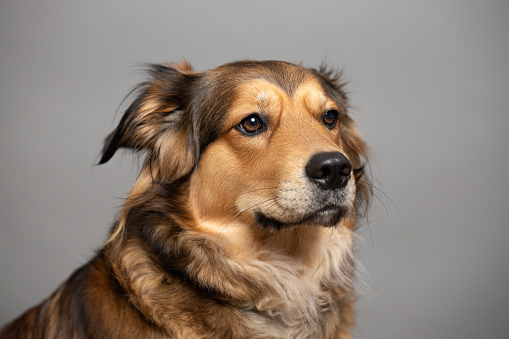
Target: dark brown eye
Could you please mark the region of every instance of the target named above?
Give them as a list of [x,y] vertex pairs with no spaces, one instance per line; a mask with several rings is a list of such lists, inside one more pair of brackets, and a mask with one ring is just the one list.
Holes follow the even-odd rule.
[[325,112],[322,118],[322,123],[323,121],[324,125],[330,129],[334,128],[337,122],[338,118],[338,111],[334,110],[330,110]]
[[245,118],[244,118],[238,126],[238,129],[243,133],[247,135],[253,135],[262,132],[266,129],[266,127],[263,121],[259,115],[257,114],[253,114],[249,116]]

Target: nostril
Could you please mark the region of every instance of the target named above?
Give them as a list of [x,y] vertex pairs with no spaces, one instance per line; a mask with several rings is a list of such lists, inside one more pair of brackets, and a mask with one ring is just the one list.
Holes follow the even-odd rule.
[[324,168],[320,168],[318,172],[316,177],[319,179],[319,178],[323,178],[327,177],[331,175],[331,171],[329,167],[322,167]]
[[352,172],[352,167],[350,162],[348,160],[348,163],[345,163],[343,167],[341,168],[340,173],[341,175],[346,176],[350,176],[351,170]]
[[328,152],[326,153],[320,153],[315,155],[311,158],[306,166],[306,174],[311,181],[317,184],[323,189],[332,189],[343,188],[348,182],[352,168],[350,161],[340,152]]

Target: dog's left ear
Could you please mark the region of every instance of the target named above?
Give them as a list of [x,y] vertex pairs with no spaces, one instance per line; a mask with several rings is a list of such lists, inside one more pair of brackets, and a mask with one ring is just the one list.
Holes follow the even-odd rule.
[[194,166],[197,154],[194,122],[192,117],[190,105],[192,98],[192,87],[197,77],[188,63],[184,62],[176,65],[153,65],[149,67],[150,79],[137,86],[132,92],[137,94],[134,100],[125,112],[116,128],[105,140],[101,158],[98,164],[104,164],[114,155],[119,148],[126,148],[147,153],[147,162],[157,158],[159,168],[165,177],[179,177],[189,172]]

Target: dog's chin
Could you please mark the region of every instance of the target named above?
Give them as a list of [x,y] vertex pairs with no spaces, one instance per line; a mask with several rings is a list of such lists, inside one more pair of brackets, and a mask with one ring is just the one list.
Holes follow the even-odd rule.
[[310,214],[303,215],[301,218],[297,217],[296,220],[288,221],[265,215],[265,214],[260,211],[255,212],[253,215],[258,225],[269,230],[278,230],[301,226],[314,226],[333,227],[339,224],[342,218],[346,216],[348,212],[346,208],[335,206],[326,206]]

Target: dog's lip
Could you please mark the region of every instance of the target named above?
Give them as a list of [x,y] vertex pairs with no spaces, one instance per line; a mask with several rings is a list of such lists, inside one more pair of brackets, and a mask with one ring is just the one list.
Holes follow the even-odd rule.
[[296,226],[308,223],[312,223],[324,226],[331,226],[336,225],[345,214],[345,209],[340,206],[327,204],[313,212],[305,214],[296,221],[288,222],[281,221],[266,215],[260,211],[254,212],[254,217],[258,224],[267,228],[279,229],[291,226]]
[[340,206],[338,206],[330,204],[326,204],[313,213],[311,214],[314,214],[324,212],[333,212],[337,211],[341,209]]

